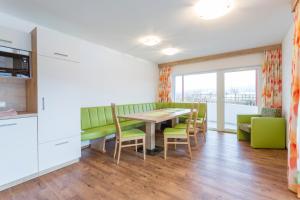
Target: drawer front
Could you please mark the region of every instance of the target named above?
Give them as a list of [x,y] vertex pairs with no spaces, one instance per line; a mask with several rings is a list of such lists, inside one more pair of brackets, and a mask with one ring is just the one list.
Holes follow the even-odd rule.
[[4,27],[0,27],[0,46],[2,46],[19,49],[29,51],[31,51],[31,37],[29,33],[21,32]]
[[37,117],[31,117],[29,118],[25,118],[4,120],[0,120],[0,134],[1,138],[0,143],[0,157],[2,160],[0,166],[0,185],[7,184],[18,180],[34,174],[38,172],[38,168],[37,129]]
[[41,171],[56,167],[63,164],[76,159],[80,158],[81,154],[80,138],[81,137],[78,136],[70,138],[54,141],[56,142],[52,142],[41,144],[39,146],[39,171]]
[[39,55],[47,56],[59,59],[67,60],[77,62],[79,62],[80,55],[79,48],[80,43],[79,40],[73,37],[54,31],[47,29],[42,28],[38,28],[37,31],[37,50]]

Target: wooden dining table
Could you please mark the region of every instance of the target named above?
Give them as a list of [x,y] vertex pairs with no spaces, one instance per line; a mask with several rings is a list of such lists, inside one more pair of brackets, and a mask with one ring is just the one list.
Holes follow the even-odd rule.
[[191,113],[191,109],[171,108],[167,108],[169,109],[163,109],[155,110],[147,112],[131,114],[123,115],[118,115],[119,118],[144,121],[146,126],[146,144],[147,154],[152,155],[154,155],[161,151],[161,148],[157,147],[155,144],[155,125],[162,122],[170,120],[172,120],[172,126],[175,126],[178,121],[178,117],[184,115]]

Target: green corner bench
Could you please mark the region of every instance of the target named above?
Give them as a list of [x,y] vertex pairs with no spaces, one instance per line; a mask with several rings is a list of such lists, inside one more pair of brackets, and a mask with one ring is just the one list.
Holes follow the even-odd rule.
[[[81,141],[90,141],[99,139],[103,139],[101,147],[100,147],[103,152],[105,152],[105,140],[106,136],[114,135],[116,131],[113,121],[112,111],[111,106],[100,106],[98,107],[87,107],[81,108]],[[159,109],[170,108],[186,108],[190,109],[193,105],[192,103],[143,103],[141,104],[136,104],[118,105],[116,110],[118,115],[131,114],[151,111]],[[144,126],[144,122],[136,120],[132,120],[120,119],[120,124],[123,131],[128,130],[136,128],[140,128]],[[199,120],[203,120],[206,121],[207,105],[206,103],[199,103]],[[180,121],[185,121],[187,116],[180,117]]]
[[277,109],[267,108],[262,108],[261,114],[253,115],[237,115],[237,137],[239,141],[250,141],[251,147],[256,148],[263,148],[282,149],[286,149],[286,123],[285,118],[281,118],[281,110]]

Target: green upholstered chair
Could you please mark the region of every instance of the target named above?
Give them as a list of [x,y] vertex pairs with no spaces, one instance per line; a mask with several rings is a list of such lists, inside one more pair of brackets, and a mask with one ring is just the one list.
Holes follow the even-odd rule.
[[[116,153],[118,150],[117,164],[119,164],[120,157],[122,148],[127,147],[135,146],[137,152],[137,146],[142,145],[143,147],[143,149],[144,161],[146,157],[145,140],[145,133],[142,131],[138,129],[132,129],[124,131],[122,131],[119,119],[117,116],[116,109],[116,105],[112,103],[111,105],[112,109],[112,113],[113,119],[115,125],[116,131],[116,140],[115,145],[114,158],[116,157]],[[122,144],[125,142],[131,142],[129,141],[134,141],[134,143],[132,144]],[[139,142],[138,144],[139,140],[143,141],[140,144]]]
[[246,141],[250,141],[251,147],[256,148],[265,148],[284,149],[286,146],[286,124],[285,119],[281,117],[281,110],[277,109],[267,108],[262,108],[261,114],[255,115],[237,115],[237,137],[240,141],[244,140]]
[[[196,102],[193,107],[193,111],[191,123],[190,127],[189,136],[195,139],[194,140],[195,145],[198,145],[198,134],[200,127],[202,121],[198,120],[199,106],[198,102],[197,104]],[[182,123],[176,124],[174,128],[181,129],[186,129],[186,128],[188,121],[187,119],[185,122],[186,123]]]
[[[193,113],[193,109],[191,109],[191,111],[187,120],[186,128],[185,129],[173,128],[166,128],[164,131],[164,159],[168,159],[167,158],[168,145],[171,144],[177,145],[178,144],[187,144],[190,157],[191,158],[192,158],[190,141],[190,137],[189,137],[191,126],[192,117]],[[173,141],[168,141],[171,139]],[[181,141],[178,141],[179,140]]]

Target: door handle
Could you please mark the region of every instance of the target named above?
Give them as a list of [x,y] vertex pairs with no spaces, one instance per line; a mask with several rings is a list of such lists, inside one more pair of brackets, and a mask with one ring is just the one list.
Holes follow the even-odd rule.
[[66,54],[59,53],[55,52],[54,55],[65,57],[68,57],[68,55]]
[[18,124],[16,123],[11,123],[9,124],[4,124],[0,125],[0,127],[5,127],[12,126],[16,126]]
[[66,142],[63,142],[55,144],[55,146],[59,146],[70,143],[68,141],[64,141]]
[[45,99],[46,98],[42,97],[42,109],[44,112],[45,108]]

